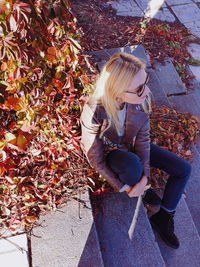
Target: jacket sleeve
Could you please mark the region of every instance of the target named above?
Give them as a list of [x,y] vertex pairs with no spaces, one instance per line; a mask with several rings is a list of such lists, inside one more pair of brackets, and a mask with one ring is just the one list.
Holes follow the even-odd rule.
[[81,116],[81,128],[82,132],[81,139],[81,147],[86,156],[88,161],[91,166],[103,176],[114,189],[114,190],[118,192],[123,186],[123,184],[118,178],[116,174],[107,166],[104,155],[104,147],[102,139],[99,138],[99,136],[101,128],[101,124],[94,115],[95,111],[94,113],[91,108],[86,104],[83,109]]
[[148,118],[140,129],[136,136],[134,147],[134,149],[135,153],[139,156],[143,164],[144,168],[143,176],[144,175],[148,177],[150,176],[150,154],[150,127],[149,118]]

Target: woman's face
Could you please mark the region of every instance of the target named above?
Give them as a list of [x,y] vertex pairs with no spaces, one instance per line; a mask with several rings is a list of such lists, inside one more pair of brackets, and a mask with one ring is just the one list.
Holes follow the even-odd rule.
[[141,104],[145,101],[146,97],[149,93],[150,92],[149,88],[146,84],[148,81],[148,76],[145,70],[143,69],[141,69],[134,77],[131,82],[131,83],[127,89],[123,94],[121,98],[122,102],[124,102],[132,104]]

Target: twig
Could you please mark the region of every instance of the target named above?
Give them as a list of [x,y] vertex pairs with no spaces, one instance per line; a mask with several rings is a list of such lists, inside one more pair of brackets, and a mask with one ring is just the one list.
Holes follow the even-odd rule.
[[26,252],[27,254],[27,251],[23,248],[19,246],[19,245],[8,239],[6,238],[8,237],[2,237],[2,238],[13,245],[23,253]]

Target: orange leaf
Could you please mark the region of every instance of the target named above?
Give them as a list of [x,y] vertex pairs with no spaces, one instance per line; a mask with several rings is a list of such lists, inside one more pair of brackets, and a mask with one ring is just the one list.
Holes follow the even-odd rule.
[[53,78],[52,81],[52,83],[56,88],[61,89],[63,88],[63,84],[60,80]]
[[28,142],[25,136],[23,135],[19,135],[17,138],[17,146],[22,149],[23,149],[27,146]]
[[9,85],[6,89],[7,92],[8,90],[10,94],[12,94],[16,92],[17,91],[17,87],[16,87],[13,85]]
[[6,167],[5,169],[4,164],[0,163],[0,176],[4,176],[3,175],[6,170]]
[[10,3],[7,2],[9,1],[1,0],[0,1],[0,14],[2,14],[2,13],[10,11],[11,7]]
[[13,96],[8,96],[6,101],[5,104],[8,108],[13,109],[16,111],[20,110],[21,108],[21,102],[20,98]]
[[1,71],[5,71],[7,68],[7,64],[8,63],[4,62],[1,64]]
[[57,53],[57,51],[55,47],[49,47],[47,50],[47,52],[48,54],[53,56],[56,57]]

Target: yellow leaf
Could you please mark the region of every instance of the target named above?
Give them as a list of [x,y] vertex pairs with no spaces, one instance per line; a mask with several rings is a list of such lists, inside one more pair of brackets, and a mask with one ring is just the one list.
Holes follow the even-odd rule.
[[1,139],[0,142],[0,148],[2,151],[5,146],[6,144],[6,141]]
[[17,138],[17,146],[22,149],[24,149],[26,146],[28,142],[25,136],[23,135],[19,135]]

